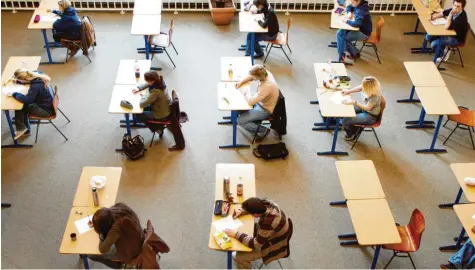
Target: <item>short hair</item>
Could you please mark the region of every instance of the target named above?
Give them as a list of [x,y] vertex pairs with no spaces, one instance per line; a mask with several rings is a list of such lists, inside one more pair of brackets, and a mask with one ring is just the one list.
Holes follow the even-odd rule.
[[72,6],[71,2],[69,1],[71,0],[59,0],[58,3],[60,5],[64,8],[66,9],[67,8]]
[[373,96],[380,96],[381,94],[381,88],[380,83],[375,77],[371,76],[368,76],[363,78],[362,87],[363,90],[368,97]]
[[464,7],[465,9],[466,4],[466,0],[455,0],[452,2],[456,2],[461,3],[463,9]]
[[267,208],[263,200],[256,197],[251,197],[243,202],[242,207],[244,210],[250,214],[263,214],[266,212]]
[[252,66],[249,73],[258,80],[262,81],[265,80],[268,74],[267,71],[263,65],[255,64],[257,65]]

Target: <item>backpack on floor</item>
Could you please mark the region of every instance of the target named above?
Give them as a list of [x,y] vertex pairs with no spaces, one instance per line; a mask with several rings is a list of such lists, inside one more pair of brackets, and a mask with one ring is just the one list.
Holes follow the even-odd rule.
[[265,160],[278,159],[285,159],[286,157],[289,153],[286,147],[285,143],[281,142],[280,143],[274,144],[258,145],[255,149],[254,147],[253,153],[257,158],[261,158]]
[[138,135],[133,138],[132,139],[131,135],[125,134],[122,141],[122,148],[123,152],[128,158],[132,160],[136,160],[144,156],[145,151],[144,140],[140,135]]

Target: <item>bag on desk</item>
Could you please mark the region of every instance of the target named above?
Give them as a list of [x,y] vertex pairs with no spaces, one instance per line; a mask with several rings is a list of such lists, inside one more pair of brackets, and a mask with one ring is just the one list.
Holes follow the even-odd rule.
[[140,135],[138,135],[133,138],[130,135],[126,134],[123,136],[122,147],[123,152],[128,158],[132,160],[136,160],[144,156],[145,151],[144,140]]
[[265,160],[278,159],[280,158],[284,160],[289,153],[286,147],[285,143],[281,142],[276,144],[258,145],[255,149],[254,147],[253,153],[257,158],[261,158]]

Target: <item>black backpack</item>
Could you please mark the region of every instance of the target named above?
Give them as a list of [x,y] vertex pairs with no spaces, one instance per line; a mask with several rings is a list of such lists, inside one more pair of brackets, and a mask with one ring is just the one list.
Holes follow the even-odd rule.
[[123,152],[128,158],[132,160],[136,160],[144,156],[145,151],[144,140],[140,135],[138,135],[133,138],[132,139],[131,135],[125,134],[122,141],[122,148]]
[[265,160],[278,159],[280,158],[284,160],[289,153],[286,147],[285,143],[281,142],[280,143],[274,144],[258,145],[255,149],[254,147],[253,153],[257,158],[261,158]]

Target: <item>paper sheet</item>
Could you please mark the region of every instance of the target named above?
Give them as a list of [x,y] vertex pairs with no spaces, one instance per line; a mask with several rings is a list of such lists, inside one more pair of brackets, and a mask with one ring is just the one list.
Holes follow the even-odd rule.
[[228,217],[220,219],[220,220],[213,222],[213,225],[216,231],[223,231],[226,229],[230,229],[235,230],[242,226],[244,224],[238,219],[234,219],[233,220],[232,215],[228,215]]
[[77,220],[74,222],[79,234],[83,234],[83,233],[87,232],[93,228],[89,226],[88,222],[91,220],[92,220],[93,215],[88,215],[90,216],[86,216],[86,217],[79,220]]
[[335,104],[344,104],[343,101],[349,101],[351,99],[350,96],[344,96],[340,94],[342,93],[336,93],[330,98],[328,99],[333,102]]
[[431,20],[431,23],[434,25],[445,25],[447,21],[445,18],[438,18],[434,20]]
[[2,92],[6,95],[10,92],[21,92],[26,88],[25,85],[10,83],[9,82],[6,86],[2,86]]
[[41,15],[40,18],[40,22],[55,22],[58,18],[59,20],[59,17],[54,15]]

